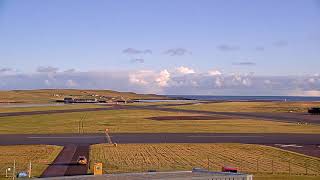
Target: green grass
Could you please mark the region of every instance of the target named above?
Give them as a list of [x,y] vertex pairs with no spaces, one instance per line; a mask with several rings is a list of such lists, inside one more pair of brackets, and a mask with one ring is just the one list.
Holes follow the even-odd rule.
[[58,146],[40,145],[20,145],[18,146],[0,146],[0,179],[5,179],[5,169],[9,167],[13,167],[14,159],[16,162],[16,172],[27,171],[29,166],[30,160],[32,164],[32,177],[39,177],[41,174],[56,157],[63,148]]
[[1,107],[0,105],[0,113],[17,112],[22,112],[39,111],[55,110],[59,110],[76,109],[93,108],[103,108],[105,107],[97,104],[64,104],[55,106],[54,105],[50,106],[30,107]]
[[316,106],[320,106],[320,102],[223,102],[219,103],[215,103],[203,104],[200,103],[192,105],[187,105],[171,107],[172,108],[183,109],[200,110],[208,111],[235,112],[291,112],[307,112],[308,108]]
[[5,134],[28,133],[74,133],[78,132],[78,125],[81,118],[87,113],[86,117],[84,120],[84,133],[103,132],[107,127],[111,132],[141,132],[152,133],[163,132],[180,133],[195,132],[228,133],[313,133],[317,134],[320,133],[320,125],[305,125],[290,123],[245,119],[233,119],[211,120],[181,120],[159,121],[147,119],[147,118],[157,116],[168,116],[193,115],[193,114],[170,112],[151,110],[108,110],[106,111],[92,112],[70,113],[43,115],[4,117],[0,117],[0,133]]
[[[288,176],[289,172],[293,175],[305,175],[307,167],[308,171],[308,175],[311,175],[320,177],[320,159],[286,151],[276,148],[260,145],[238,144],[120,144],[116,147],[108,144],[100,144],[91,146],[90,150],[91,164],[91,168],[94,162],[102,162],[104,165],[104,171],[108,173],[139,172],[144,172],[148,170],[167,171],[190,170],[195,167],[208,169],[208,160],[210,171],[221,171],[221,166],[230,166],[238,168],[240,172],[251,173],[256,174],[261,177],[266,176],[274,175]],[[290,172],[289,170],[290,163]]]

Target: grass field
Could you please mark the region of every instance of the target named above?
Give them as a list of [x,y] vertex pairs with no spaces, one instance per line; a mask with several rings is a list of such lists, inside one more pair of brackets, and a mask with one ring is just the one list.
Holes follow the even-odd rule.
[[178,120],[160,121],[147,119],[147,118],[157,116],[188,116],[193,114],[157,111],[153,110],[106,110],[108,111],[73,113],[69,113],[44,115],[18,116],[12,117],[4,117],[0,118],[0,133],[4,134],[23,133],[74,133],[78,132],[78,124],[82,117],[86,116],[83,121],[84,123],[84,133],[95,132],[103,132],[107,127],[111,132],[150,132],[148,133],[165,132],[179,133],[188,132],[200,132],[223,133],[306,133],[320,133],[320,125],[305,125],[290,123],[277,122],[257,120],[243,119],[199,120]]
[[0,104],[0,113],[18,112],[24,112],[39,111],[56,110],[76,109],[93,108],[104,108],[103,106],[96,104],[60,104],[56,105],[48,106],[49,105],[34,107],[2,107]]
[[21,145],[19,146],[0,146],[0,179],[5,179],[5,169],[9,167],[13,167],[14,159],[16,162],[16,172],[27,171],[29,166],[30,160],[32,164],[32,176],[38,178],[45,169],[56,157],[63,148],[58,146],[40,145]]
[[260,145],[238,144],[120,144],[116,147],[106,144],[100,144],[91,146],[90,154],[92,167],[94,162],[102,162],[104,165],[104,171],[108,173],[135,172],[141,172],[149,170],[165,171],[182,170],[190,170],[195,167],[208,169],[208,160],[209,162],[209,169],[213,171],[220,171],[222,166],[230,166],[238,168],[242,172],[252,173],[262,177],[273,175],[271,174],[286,176],[290,173],[293,175],[317,175],[320,179],[320,159],[307,156],[271,147]]
[[171,107],[172,108],[183,109],[202,110],[206,111],[237,112],[307,112],[308,108],[316,106],[320,106],[320,102],[222,102],[220,103],[216,103],[202,104],[200,103],[192,105],[187,105]]

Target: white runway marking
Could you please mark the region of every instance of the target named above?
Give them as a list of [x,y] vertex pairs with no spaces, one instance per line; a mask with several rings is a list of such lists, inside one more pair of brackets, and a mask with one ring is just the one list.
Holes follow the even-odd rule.
[[241,138],[242,137],[247,138],[251,138],[264,137],[262,136],[253,136],[247,135],[249,136],[234,135],[229,135],[223,136],[215,135],[217,136],[213,135],[207,135],[209,136],[201,135],[197,136],[197,135],[195,136],[188,136],[186,137],[197,138],[209,137],[216,138],[230,138],[235,137],[239,138],[237,137]]
[[299,148],[304,146],[300,146],[295,144],[275,144],[276,146],[283,147],[294,147]]
[[31,136],[33,137],[28,137],[26,138],[33,139],[85,139],[100,138],[105,138],[102,136],[85,136],[83,137],[79,136],[81,137],[77,136],[78,137],[67,136],[51,137],[52,136],[48,137],[43,137]]

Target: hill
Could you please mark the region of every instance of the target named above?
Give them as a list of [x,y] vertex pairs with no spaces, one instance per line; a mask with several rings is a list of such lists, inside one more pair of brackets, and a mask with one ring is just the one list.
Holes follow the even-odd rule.
[[133,100],[141,99],[139,100],[156,99],[169,99],[168,97],[152,94],[139,94],[131,92],[120,92],[109,90],[89,90],[67,89],[40,89],[38,90],[18,90],[4,91],[0,91],[0,103],[47,103],[54,102],[57,100],[61,100],[65,97],[90,98],[104,97],[105,98],[122,98]]

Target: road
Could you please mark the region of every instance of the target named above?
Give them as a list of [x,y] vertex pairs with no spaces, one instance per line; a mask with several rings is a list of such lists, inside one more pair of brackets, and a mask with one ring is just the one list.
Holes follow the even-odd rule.
[[87,173],[87,170],[88,166],[86,165],[78,165],[77,162],[77,158],[80,156],[85,156],[89,158],[89,145],[82,145],[68,144],[70,145],[65,145],[63,149],[50,166],[42,173],[41,177],[50,177],[63,176],[78,175],[82,175]]

